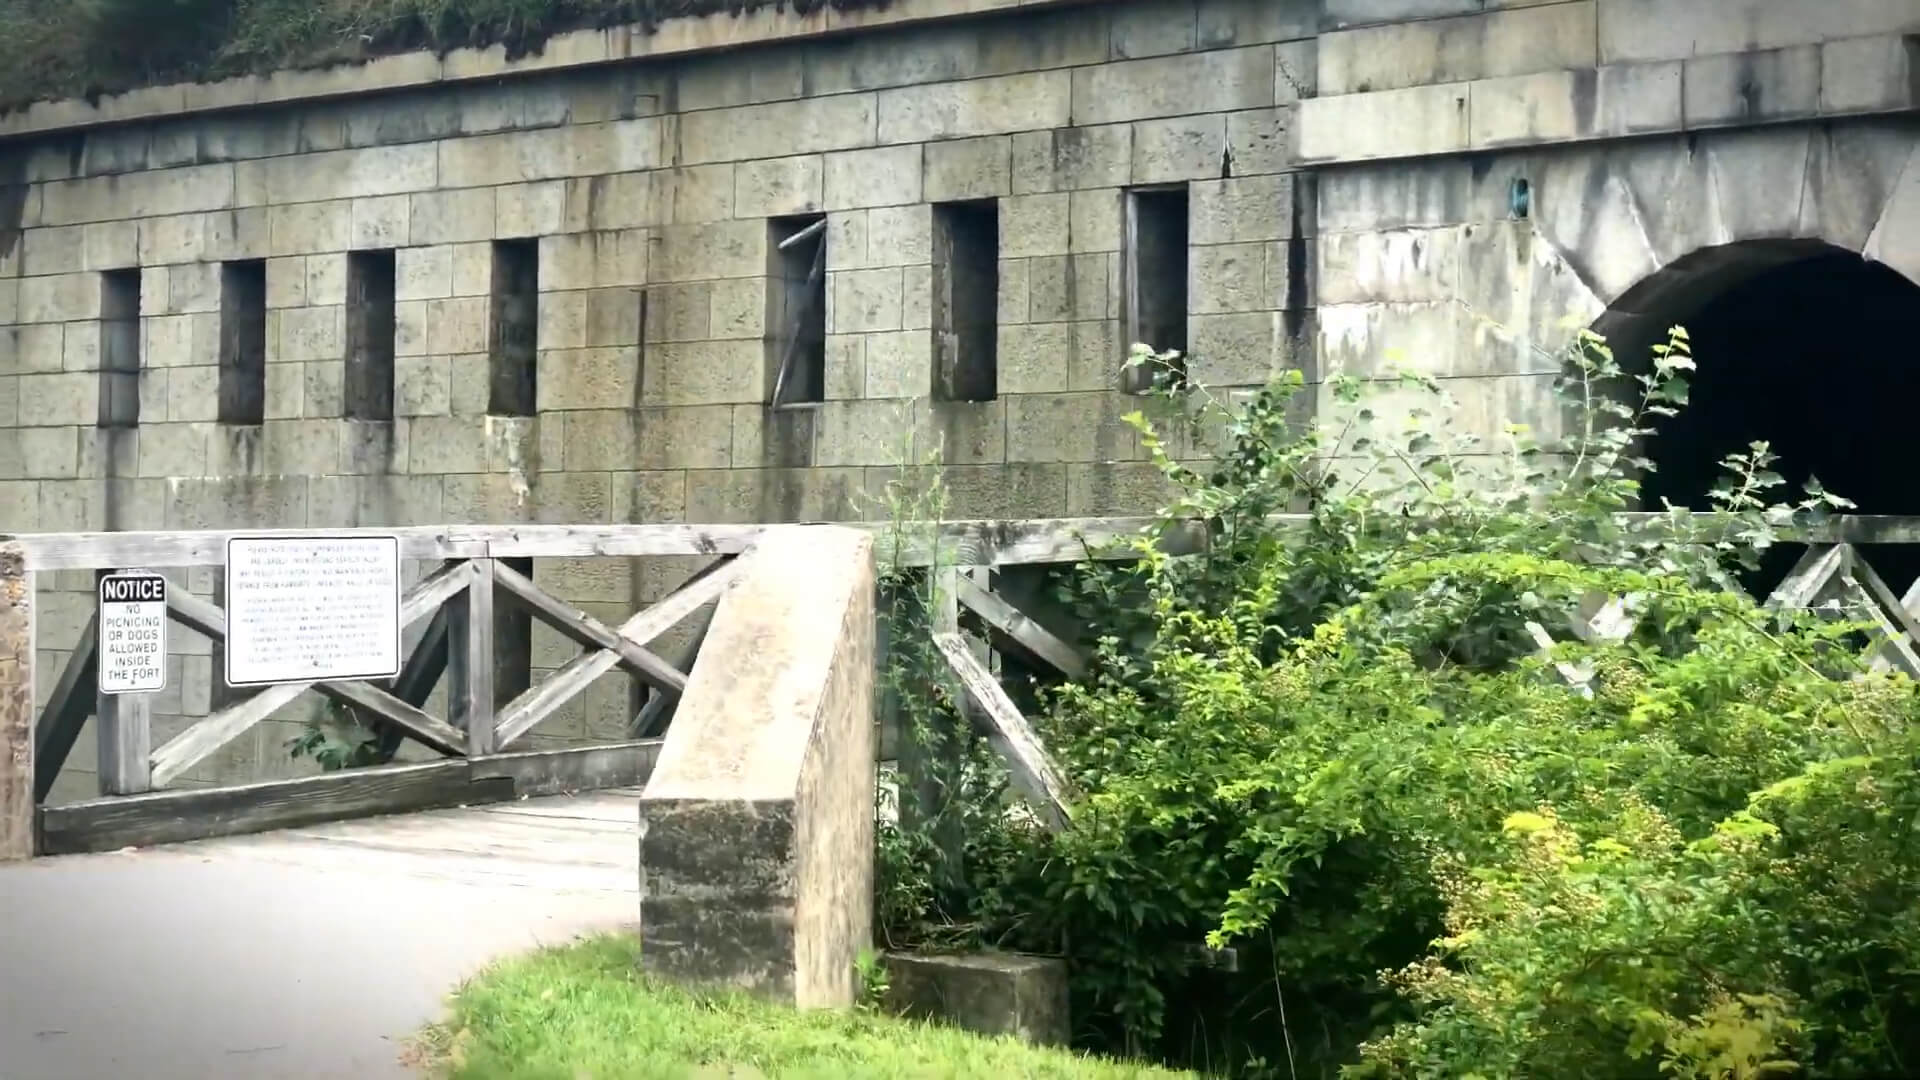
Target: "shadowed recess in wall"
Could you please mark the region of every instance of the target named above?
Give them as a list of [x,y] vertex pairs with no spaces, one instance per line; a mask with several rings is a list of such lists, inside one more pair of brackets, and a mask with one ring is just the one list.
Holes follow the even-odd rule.
[[508,60],[539,53],[553,34],[636,23],[649,33],[668,18],[723,14],[736,16],[769,8],[806,15],[818,10],[885,9],[892,0],[244,0],[0,0],[0,41],[7,41],[10,63],[0,74],[0,107],[13,108],[32,101],[82,96],[90,99],[143,86],[354,63],[421,49],[444,53],[463,47],[504,46]]

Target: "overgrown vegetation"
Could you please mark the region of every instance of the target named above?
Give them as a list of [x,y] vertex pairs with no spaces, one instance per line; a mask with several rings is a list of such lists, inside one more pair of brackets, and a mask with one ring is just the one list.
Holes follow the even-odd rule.
[[571,30],[622,24],[654,25],[669,17],[750,11],[768,7],[806,12],[829,6],[841,9],[883,7],[889,0],[0,0],[0,34],[10,62],[0,73],[0,105],[119,92],[136,87],[354,62],[416,49],[446,51],[467,46],[504,45],[512,57],[540,50],[550,35]]
[[859,1012],[801,1012],[738,994],[696,993],[661,984],[639,973],[639,943],[629,935],[611,935],[506,961],[471,981],[454,995],[450,1018],[426,1032],[418,1047],[423,1064],[447,1080],[574,1080],[585,1077],[633,1080],[721,1077],[820,1078],[824,1080],[891,1080],[932,1076],[960,1080],[1172,1080],[1180,1074],[1145,1066],[1103,1060]]
[[[1767,610],[1731,587],[1790,521],[1847,505],[1816,487],[1786,503],[1764,444],[1732,460],[1716,501],[1737,524],[1708,535],[1677,510],[1655,526],[1622,523],[1637,490],[1638,444],[1686,403],[1687,340],[1679,330],[1640,376],[1625,372],[1601,340],[1583,336],[1567,360],[1568,435],[1544,445],[1520,428],[1490,446],[1461,435],[1443,393],[1419,378],[1399,387],[1431,404],[1404,424],[1373,414],[1359,385],[1333,386],[1334,424],[1307,431],[1287,419],[1297,378],[1230,412],[1197,391],[1163,412],[1195,411],[1220,464],[1190,469],[1168,451],[1198,436],[1134,418],[1178,495],[1128,562],[1084,566],[1060,582],[1059,597],[1098,640],[1090,679],[1047,691],[1037,723],[1081,794],[1073,826],[1057,837],[1006,811],[1005,778],[979,748],[948,748],[929,783],[902,786],[898,824],[882,827],[881,927],[895,947],[987,944],[1068,956],[1085,1042],[1247,1076],[1695,1078],[1898,1076],[1920,1061],[1920,856],[1915,683],[1865,666],[1861,624]],[[928,578],[897,573],[891,677],[922,742],[959,739],[944,678],[917,644],[940,599]],[[1632,598],[1637,622],[1623,641],[1575,642],[1568,617],[1608,598]],[[1173,559],[1155,547],[1160,535],[1198,517],[1212,528],[1205,554]],[[1199,970],[1193,947],[1204,941],[1238,950],[1239,974]],[[1543,659],[1530,623],[1567,642]],[[929,516],[904,485],[902,517]],[[1304,512],[1304,525],[1274,527],[1276,511]],[[1558,663],[1588,680],[1585,694],[1570,686]]]

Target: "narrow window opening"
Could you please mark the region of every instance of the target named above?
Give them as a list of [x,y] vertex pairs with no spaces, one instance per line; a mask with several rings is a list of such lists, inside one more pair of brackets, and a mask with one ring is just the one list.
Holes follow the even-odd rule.
[[769,228],[768,342],[773,374],[772,404],[775,408],[823,402],[825,395],[826,280],[827,220],[822,214],[770,219]]
[[221,274],[220,339],[217,418],[222,424],[257,425],[264,422],[266,345],[266,265],[263,259],[223,263]]
[[1185,185],[1175,188],[1140,189],[1129,192],[1127,207],[1126,297],[1128,345],[1146,345],[1158,353],[1179,352],[1169,367],[1128,369],[1125,389],[1140,393],[1152,385],[1183,384],[1186,376],[1189,234],[1189,201]]
[[534,416],[537,410],[537,383],[539,259],[538,240],[507,240],[493,243],[489,414],[508,416]]
[[139,378],[141,363],[141,272],[137,269],[105,271],[101,276],[100,354],[98,424],[102,428],[133,428],[139,424]]
[[943,399],[978,402],[994,400],[997,392],[997,337],[999,240],[997,203],[993,199],[934,205],[933,210],[934,327],[936,335],[936,382]]
[[343,390],[345,415],[348,419],[382,421],[394,419],[395,290],[395,254],[392,250],[349,253],[348,259],[345,368]]
[[[528,690],[532,680],[532,616],[526,607],[516,602],[496,606],[494,618],[494,688],[496,707],[502,707]],[[508,567],[531,580],[535,575],[533,558],[509,558],[501,560]]]

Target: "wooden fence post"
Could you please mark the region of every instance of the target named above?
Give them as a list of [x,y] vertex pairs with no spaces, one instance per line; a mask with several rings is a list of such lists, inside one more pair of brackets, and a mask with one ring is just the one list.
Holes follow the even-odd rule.
[[0,543],[0,862],[32,858],[35,852],[34,744],[35,702],[33,672],[35,655],[34,574],[26,569],[24,548],[16,542]]
[[[102,795],[129,795],[153,791],[151,757],[151,695],[146,693],[108,695],[97,693],[98,678],[96,666],[97,770],[98,791]],[[96,573],[96,590],[99,578],[114,571],[103,570]]]
[[496,748],[495,660],[493,643],[494,619],[494,576],[492,559],[473,559],[469,564],[475,573],[466,589],[448,602],[448,691],[449,719],[453,726],[466,732],[468,757],[494,753]]

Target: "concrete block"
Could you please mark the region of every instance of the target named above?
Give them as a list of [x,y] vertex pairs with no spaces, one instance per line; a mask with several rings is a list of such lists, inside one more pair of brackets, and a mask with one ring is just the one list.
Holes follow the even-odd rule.
[[100,313],[101,291],[97,277],[90,274],[73,273],[41,277],[27,277],[20,280],[18,305],[20,321],[28,323],[46,323],[97,319]]
[[898,268],[835,272],[828,274],[832,304],[827,330],[833,333],[855,333],[875,331],[898,330],[902,328],[902,275]]
[[412,419],[407,425],[409,441],[423,448],[418,458],[409,458],[409,468],[416,473],[483,473],[488,471],[488,419],[482,416],[425,416]]
[[724,220],[733,217],[733,200],[736,188],[734,178],[735,164],[698,166],[672,170],[666,183],[670,192],[668,219],[672,224],[693,224]]
[[1109,259],[1104,253],[1089,255],[1043,257],[1026,260],[1028,307],[1026,322],[1055,322],[1079,319],[1098,319],[1107,317],[1110,296]]
[[304,361],[339,358],[344,355],[345,312],[341,306],[288,309],[280,314],[279,348],[271,353],[270,359],[274,361]]
[[448,357],[451,411],[455,415],[481,415],[486,413],[489,403],[490,357],[486,354],[465,354]]
[[[721,600],[702,648],[706,656],[759,658],[760,666],[696,666],[641,804],[642,922],[647,969],[676,980],[738,986],[803,1007],[849,1007],[857,996],[854,962],[869,942],[872,918],[873,682],[873,539],[855,530],[813,528],[771,537],[751,554],[741,577]],[[698,834],[713,840],[703,848],[688,841]]]
[[637,346],[641,337],[641,290],[629,287],[596,290],[583,294],[584,300],[584,315],[582,341],[579,347]]
[[[1075,126],[1266,107],[1274,105],[1274,53],[1271,45],[1130,61],[1076,69],[1072,76],[1072,122]],[[1066,121],[1036,122],[1019,125],[1023,129],[1065,126]]]
[[1138,407],[1138,400],[1118,393],[1069,393],[1016,395],[1006,398],[1007,426],[1007,457],[1013,461],[1036,463],[1057,462],[1098,462],[1137,459],[1141,455],[1136,432],[1121,418]]
[[1003,394],[1015,395],[1061,392],[1069,390],[1070,382],[1067,360],[1071,349],[1070,323],[1057,322],[999,326],[997,351],[999,391]]
[[539,347],[547,349],[577,349],[587,347],[588,331],[588,292],[582,291],[540,293],[537,302],[537,340]]
[[[926,329],[866,334],[864,395],[868,398],[926,398],[932,394],[932,334]],[[819,464],[837,464],[823,459]]]
[[266,375],[266,416],[278,419],[298,417],[310,418],[339,417],[344,414],[343,396],[344,362],[331,360],[299,364],[269,364]]
[[[452,296],[452,247],[444,245],[425,247],[402,247],[395,252],[395,301],[437,299]],[[269,274],[271,292],[271,268]]]
[[[647,404],[671,405],[752,403],[766,400],[769,389],[764,342],[748,341],[712,341],[664,344],[649,349],[642,399]],[[571,407],[604,407],[608,402],[633,400],[631,394],[609,396],[619,387],[609,387],[595,402]],[[630,351],[622,354],[631,362]]]
[[922,200],[923,148],[918,144],[831,153],[824,156],[822,208],[832,210],[911,204]]
[[1687,128],[1738,124],[1813,115],[1820,106],[1822,73],[1820,48],[1812,45],[1764,52],[1696,57],[1684,62],[1683,83],[1684,90],[1683,121]]
[[732,405],[732,461],[739,468],[785,468],[810,466],[814,459],[816,409],[774,410],[762,403]]
[[124,175],[51,182],[41,186],[40,223],[49,226],[172,215],[232,208],[234,204],[234,167],[228,163],[131,173]]
[[491,307],[486,298],[467,298],[427,301],[428,351],[435,355],[482,352],[488,348]]
[[442,479],[438,477],[391,475],[377,472],[369,475],[318,477],[309,479],[308,497],[310,520],[316,526],[349,527],[388,527],[431,524],[448,520],[442,511]]
[[617,522],[680,522],[686,520],[686,472],[676,470],[660,472],[631,472],[613,474],[613,520]]
[[91,425],[97,420],[98,398],[98,375],[84,373],[54,373],[23,375],[18,377],[18,399],[22,426],[38,427]]
[[1863,252],[1865,257],[1888,265],[1915,281],[1920,281],[1920,154],[1911,155],[1899,178],[1894,184],[1884,207],[1867,239]]
[[1014,75],[912,86],[879,92],[878,101],[878,141],[884,144],[911,143],[1066,126],[1070,122],[1101,122],[1070,118],[1073,104],[1079,97],[1074,78],[1064,71],[1043,71]]
[[1195,49],[1197,19],[1194,0],[1156,0],[1150,3],[1130,5],[1114,9],[1110,16],[1110,57],[1116,60],[1150,57],[1189,51]]
[[910,464],[928,451],[928,447],[913,445],[915,402],[902,398],[880,400],[828,401],[816,411],[816,443],[814,465],[821,467],[833,467]]
[[100,367],[101,339],[101,328],[98,322],[80,322],[68,325],[63,336],[62,369],[68,371],[98,371]]
[[[79,477],[80,454],[79,450],[81,427],[25,427],[9,433],[13,437],[10,456],[13,460],[8,479],[74,479]],[[142,429],[142,436],[153,428]]]
[[272,205],[335,200],[408,193],[438,187],[437,161],[440,149],[433,143],[423,143],[275,157],[265,161],[266,199]]
[[1196,314],[1208,314],[1265,310],[1275,307],[1265,283],[1267,244],[1263,243],[1193,246],[1189,253],[1189,311]]
[[909,206],[876,208],[867,212],[867,266],[880,267],[929,264],[932,257],[932,212],[927,204]]
[[162,310],[171,314],[211,313],[219,311],[221,299],[221,270],[217,264],[191,263],[169,268],[167,277],[168,289]]
[[763,339],[767,333],[767,278],[741,278],[720,280],[710,283],[708,291],[710,302],[709,328],[713,339]]
[[7,360],[5,371],[8,375],[28,372],[64,370],[64,326],[59,323],[11,326],[0,332],[0,358]]
[[343,251],[351,246],[352,203],[347,201],[272,206],[269,211],[270,251],[271,255],[289,255]]
[[1596,134],[1618,136],[1678,130],[1684,123],[1683,85],[1684,63],[1678,61],[1637,64],[1609,65],[1598,70],[1594,129]]
[[733,213],[742,218],[763,218],[817,212],[823,205],[824,165],[821,155],[794,156],[739,163],[734,170],[735,191]]
[[[1058,464],[999,464],[980,466],[946,466],[939,474],[947,494],[949,514],[956,519],[998,519],[1065,516],[1066,465]],[[901,485],[903,470],[883,467],[865,470],[867,490],[877,496]],[[905,470],[908,486],[918,491],[933,475],[928,469]],[[872,513],[884,516],[884,506],[874,506]]]
[[561,179],[529,183],[504,185],[495,189],[495,218],[493,235],[500,238],[517,238],[538,237],[560,232],[564,228],[567,206],[567,183]]
[[1464,151],[1468,146],[1469,117],[1467,84],[1449,84],[1304,100],[1297,104],[1295,159],[1304,164],[1434,155]]
[[1293,174],[1278,174],[1222,180],[1193,182],[1189,188],[1190,207],[1189,236],[1191,244],[1200,245],[1283,239],[1293,235],[1295,214],[1295,178]]
[[395,356],[421,356],[429,354],[428,337],[427,301],[398,301],[395,306]]
[[902,267],[902,320],[903,330],[926,329],[932,327],[933,274],[931,265]]
[[1597,26],[1594,0],[1477,13],[1460,17],[1406,22],[1321,34],[1318,43],[1318,90],[1323,95],[1339,95],[1596,66],[1598,62]]
[[1290,346],[1284,317],[1278,312],[1190,315],[1188,325],[1190,376],[1203,385],[1220,387],[1262,385],[1292,364],[1295,347]]
[[927,144],[924,149],[924,198],[930,202],[952,201],[1003,197],[1011,193],[1011,160],[1013,140],[1006,136],[988,136],[979,138],[952,140]]
[[733,463],[731,454],[734,407],[725,405],[579,411],[566,414],[565,469],[571,471],[642,469],[729,468]]
[[999,250],[1003,258],[1042,255],[1066,254],[1070,249],[1071,233],[1070,198],[1065,192],[1012,197],[1001,201],[999,209]]
[[866,396],[865,347],[868,335],[861,334],[828,335],[826,339],[825,354],[825,400],[838,400]]
[[638,172],[568,179],[565,230],[570,232],[633,228],[664,224],[671,220],[673,188],[665,173]]
[[1095,516],[1152,514],[1170,505],[1181,493],[1156,465],[1149,463],[1127,463],[1123,464],[1076,464],[1067,466],[1067,513],[1072,516]]
[[1132,178],[1134,183],[1149,184],[1219,177],[1233,172],[1227,153],[1225,117],[1216,114],[1144,121],[1134,124]]
[[999,263],[997,282],[997,322],[1002,325],[1030,322],[1030,276],[1028,259],[1002,259]]
[[442,482],[442,513],[445,520],[510,522],[523,521],[553,524],[610,522],[611,490],[609,474],[537,474],[523,480],[501,472],[482,474],[457,474],[445,476]]
[[1126,123],[1096,126],[1063,128],[1048,131],[1026,132],[1012,136],[1012,194],[1025,194],[1093,187],[1123,186],[1131,182],[1133,125]]
[[1920,108],[1920,38],[1910,34],[1903,36],[1884,36],[1827,42],[1822,46],[1819,66],[1822,76],[1820,107],[1824,113],[1868,112]]
[[268,259],[265,266],[266,284],[266,305],[269,310],[308,306],[307,294],[308,274],[304,255]]
[[1436,228],[1323,234],[1319,239],[1317,284],[1321,302],[1329,304],[1435,302],[1454,297],[1460,270],[1462,229]]
[[[679,117],[679,162],[690,165],[769,158],[870,146],[875,144],[877,102],[873,94],[850,94],[688,113]],[[891,142],[915,141],[907,139],[887,139]]]
[[490,188],[424,192],[410,196],[409,219],[409,238],[412,245],[433,245],[487,240],[493,237],[496,217],[496,196]]
[[451,411],[450,363],[447,357],[397,357],[394,363],[394,412],[397,417],[447,416]]
[[540,287],[544,290],[568,290],[612,286],[639,286],[647,283],[649,266],[649,233],[646,229],[546,236],[539,239]]
[[867,226],[868,212],[864,210],[829,213],[828,218],[826,267],[828,271],[863,268],[869,265],[867,257]]
[[343,253],[309,256],[304,260],[307,277],[305,294],[307,306],[322,306],[345,305],[347,297],[347,255]]
[[646,337],[649,342],[706,340],[711,337],[712,301],[712,281],[681,284],[657,284],[649,286],[646,291],[648,299]]
[[21,273],[27,275],[45,275],[78,273],[85,268],[84,226],[28,229],[21,233]]
[[735,57],[725,55],[689,58],[675,73],[678,106],[687,112],[801,97],[802,52],[796,48],[782,49],[776,46],[757,51],[765,54],[765,60],[751,64],[740,64]]
[[454,296],[475,296],[490,295],[492,275],[492,246],[486,243],[453,244],[452,251],[452,287]]
[[1920,13],[1909,0],[1858,0],[1837,4],[1806,4],[1776,0],[1601,0],[1598,11],[1600,62],[1686,59],[1695,56],[1781,48],[1847,38],[1920,32]]
[[1320,10],[1315,0],[1198,0],[1196,37],[1199,49],[1213,49],[1312,37],[1320,28]]
[[[768,236],[766,224],[759,220],[713,222],[697,225],[675,225],[656,230],[657,242],[652,253],[651,280],[658,282],[677,282],[725,278],[762,276],[766,273]],[[830,236],[830,259],[833,247]]]
[[1834,125],[1813,138],[1806,173],[1807,192],[1803,198],[1796,236],[1819,236],[1840,247],[1861,251],[1885,209],[1913,152],[1911,138],[1897,127],[1874,125]]

